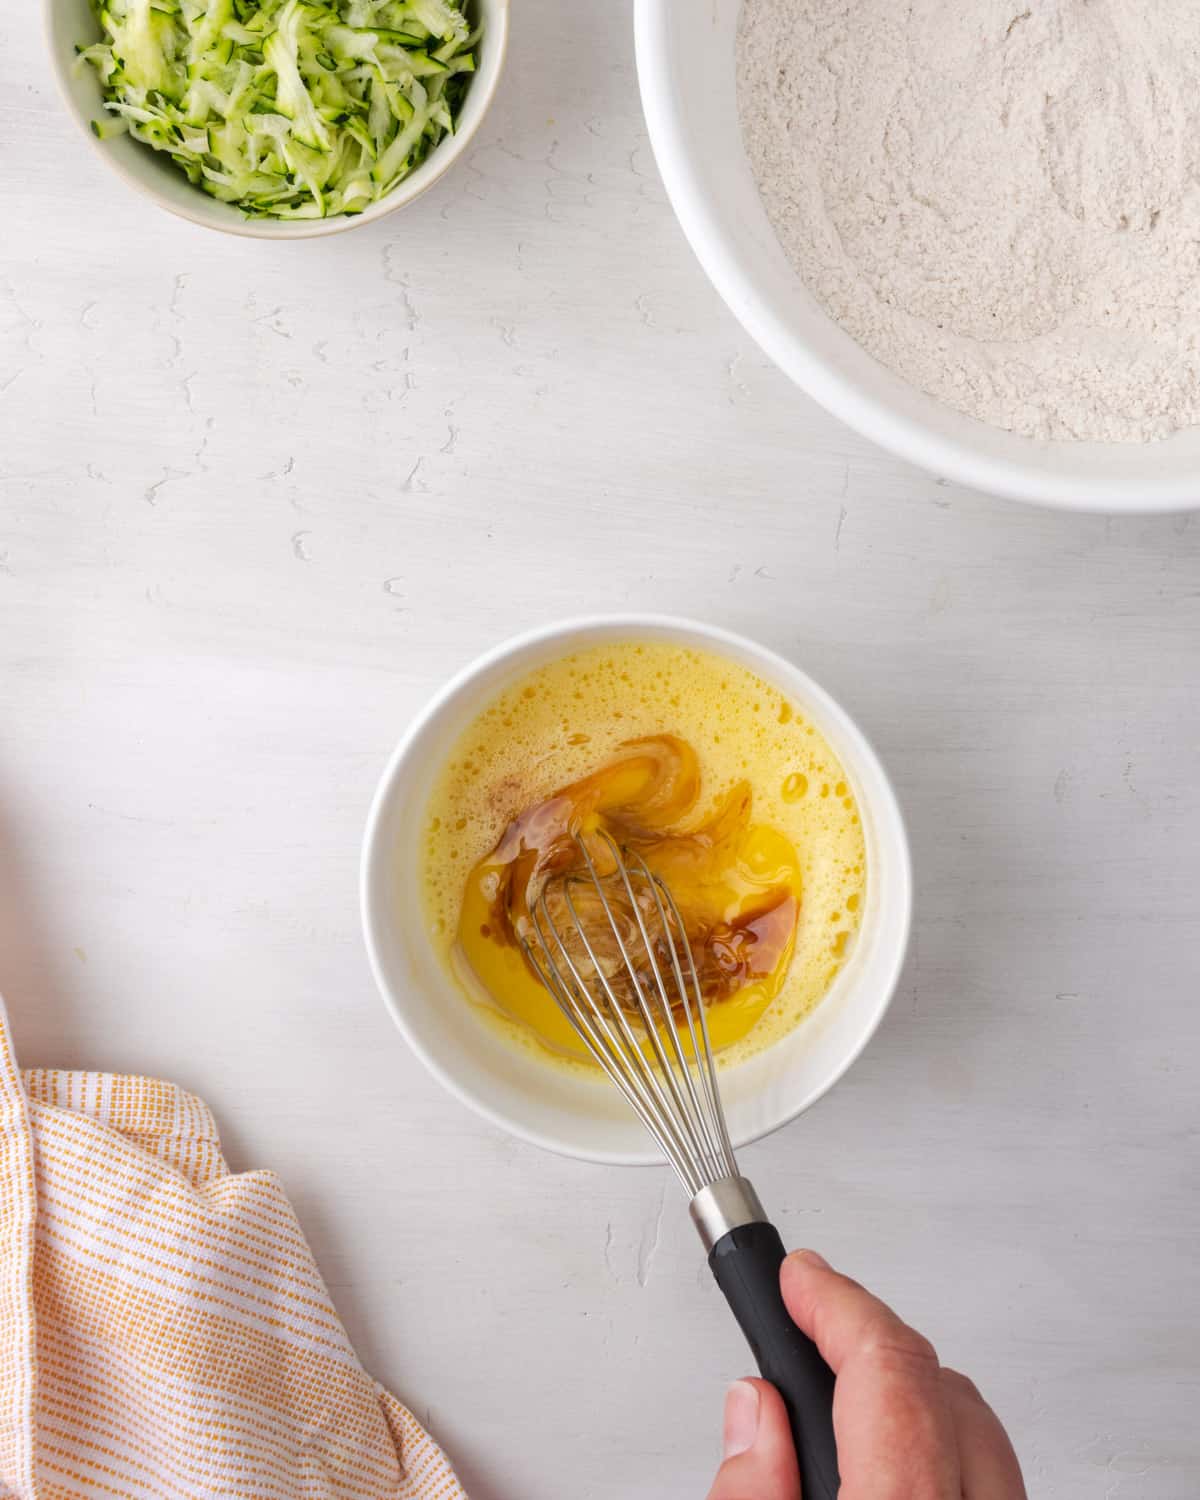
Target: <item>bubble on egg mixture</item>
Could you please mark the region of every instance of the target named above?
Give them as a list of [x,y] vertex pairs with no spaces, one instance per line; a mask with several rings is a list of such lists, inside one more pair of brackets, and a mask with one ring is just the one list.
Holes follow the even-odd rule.
[[[599,768],[624,740],[670,732],[689,742],[700,756],[703,784],[696,817],[706,816],[720,797],[743,778],[754,788],[753,819],[788,836],[800,859],[803,893],[795,955],[781,991],[749,1035],[722,1053],[723,1063],[737,1061],[772,1044],[817,1005],[851,952],[859,924],[866,865],[864,833],[845,769],[797,703],[739,664],[713,654],[656,642],[627,642],[578,652],[525,674],[486,706],[463,734],[432,793],[424,824],[422,881],[427,929],[462,990],[479,999],[454,962],[453,948],[467,875],[515,815],[555,790]],[[551,1058],[532,1033],[489,1007],[486,1013],[524,1049]]]

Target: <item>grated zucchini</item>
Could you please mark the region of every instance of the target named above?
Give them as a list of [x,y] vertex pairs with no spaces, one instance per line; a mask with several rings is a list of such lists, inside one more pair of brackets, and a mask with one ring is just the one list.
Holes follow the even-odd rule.
[[94,67],[102,85],[107,117],[92,124],[101,140],[126,131],[141,142],[170,156],[195,186],[255,217],[309,218],[360,212],[403,180],[454,127],[473,67],[479,33],[470,29],[459,0],[107,0],[92,0],[103,40],[78,48],[80,65]]

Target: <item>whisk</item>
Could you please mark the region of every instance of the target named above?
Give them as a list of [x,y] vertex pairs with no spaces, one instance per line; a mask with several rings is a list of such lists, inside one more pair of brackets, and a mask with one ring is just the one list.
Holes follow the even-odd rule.
[[585,842],[576,835],[581,869],[550,877],[536,898],[518,937],[525,955],[593,1057],[630,1104],[682,1183],[713,1274],[747,1339],[763,1377],[778,1387],[786,1405],[798,1455],[805,1500],[834,1500],[840,1484],[832,1422],[833,1375],[813,1343],[791,1322],[778,1287],[784,1248],[751,1183],[739,1173],[724,1116],[696,965],[680,912],[669,889],[639,854],[599,831],[614,868],[602,874]]

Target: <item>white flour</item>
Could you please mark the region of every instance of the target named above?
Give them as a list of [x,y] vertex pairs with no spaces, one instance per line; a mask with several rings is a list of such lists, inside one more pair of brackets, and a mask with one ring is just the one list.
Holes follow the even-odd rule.
[[769,216],[798,274],[836,320],[879,361],[960,411],[1018,433],[1063,438],[1145,441],[1200,422],[1200,3],[1196,0],[743,0],[738,42],[739,105],[746,147]]

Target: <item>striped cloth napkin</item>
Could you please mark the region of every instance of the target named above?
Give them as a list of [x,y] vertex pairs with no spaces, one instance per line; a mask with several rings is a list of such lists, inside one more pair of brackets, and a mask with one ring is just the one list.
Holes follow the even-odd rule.
[[362,1371],[283,1190],[270,1172],[231,1173],[222,1159],[214,1121],[205,1104],[172,1085],[147,1078],[41,1070],[19,1073],[0,1001],[0,1497],[25,1500],[251,1497],[255,1499],[466,1500],[446,1459],[408,1410]]

